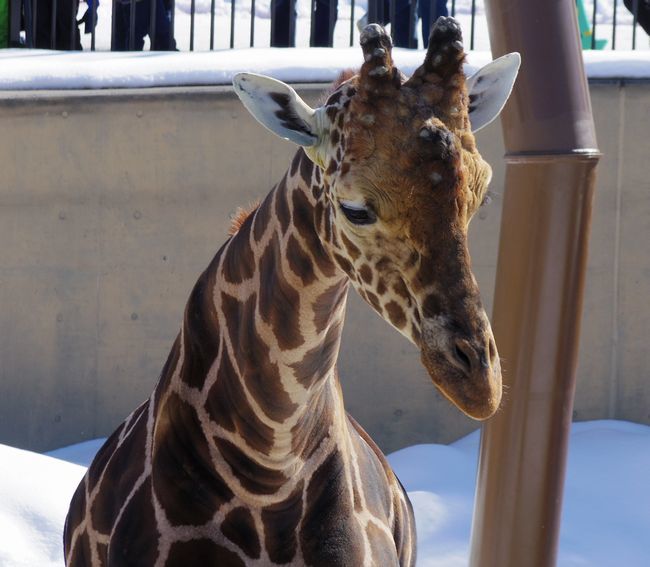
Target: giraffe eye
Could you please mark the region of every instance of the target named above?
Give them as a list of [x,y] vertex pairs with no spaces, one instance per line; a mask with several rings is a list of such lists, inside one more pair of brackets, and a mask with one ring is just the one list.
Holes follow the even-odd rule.
[[364,225],[373,224],[376,220],[376,214],[369,207],[350,202],[339,201],[339,205],[341,210],[349,222],[358,225]]

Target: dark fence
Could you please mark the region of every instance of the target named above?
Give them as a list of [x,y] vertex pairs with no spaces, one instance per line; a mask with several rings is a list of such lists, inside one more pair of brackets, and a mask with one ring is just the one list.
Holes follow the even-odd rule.
[[[316,47],[354,45],[358,38],[357,26],[373,22],[389,25],[395,45],[399,47],[417,48],[419,31],[425,47],[430,25],[440,15],[458,16],[461,7],[465,37],[470,49],[476,48],[477,21],[483,35],[487,35],[482,0],[368,0],[361,3],[367,11],[359,20],[360,0],[350,0],[339,8],[339,0],[311,0],[310,16],[307,22],[297,20],[296,0],[271,0],[263,16],[270,17],[269,38],[260,42],[260,34],[255,28],[258,7],[255,0],[230,0],[229,13],[218,13],[216,0],[211,0],[209,10],[203,0],[200,15],[203,28],[209,16],[209,45],[204,44],[201,49],[216,49],[216,20],[229,18],[226,44],[221,33],[222,47],[235,47],[235,33],[245,24],[250,47],[262,44],[280,47],[296,46],[296,31],[299,26],[309,25],[308,45]],[[50,49],[80,50],[82,33],[89,34],[90,42],[86,41],[86,48],[118,51],[143,50],[148,36],[148,48],[154,50],[173,50],[177,48],[175,38],[176,18],[179,8],[175,0],[83,0],[80,5],[79,0],[10,0],[10,39],[12,45]],[[648,47],[646,33],[650,33],[650,0],[594,0],[590,2],[576,0],[582,45],[584,49],[637,49],[639,45]],[[184,25],[189,25],[189,40],[183,44],[185,49],[195,50],[197,30],[197,0],[183,0]],[[96,45],[97,26],[110,26],[110,44]],[[110,5],[110,22],[106,22],[106,13],[98,23],[98,2],[105,6]],[[236,16],[236,6],[250,6],[248,21]],[[598,23],[599,6],[608,8],[607,23]],[[622,38],[620,33],[622,12],[625,19],[626,36]],[[481,48],[485,48],[488,37],[482,37]],[[188,36],[188,30],[182,29],[183,38]],[[80,15],[85,5],[85,15]]]

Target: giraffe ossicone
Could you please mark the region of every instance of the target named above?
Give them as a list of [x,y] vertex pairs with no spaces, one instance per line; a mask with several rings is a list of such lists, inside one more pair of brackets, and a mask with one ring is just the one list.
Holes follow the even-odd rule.
[[153,394],[106,440],[74,495],[66,521],[64,544],[67,567],[140,565],[149,567],[310,565],[337,566],[414,566],[416,545],[414,517],[408,498],[380,450],[344,409],[336,366],[348,288],[350,283],[375,311],[420,348],[422,361],[439,390],[466,414],[484,420],[497,410],[501,397],[501,371],[496,347],[471,269],[467,243],[467,225],[485,197],[491,171],[476,149],[473,132],[495,118],[507,100],[518,68],[518,56],[511,55],[480,70],[467,89],[460,27],[451,18],[441,18],[433,28],[425,61],[408,80],[393,65],[390,38],[382,28],[372,24],[362,35],[363,64],[358,74],[336,86],[323,106],[311,110],[289,86],[269,78],[244,73],[234,78],[235,89],[249,111],[269,130],[301,146],[282,180],[235,230],[197,282],[189,298],[181,328]]

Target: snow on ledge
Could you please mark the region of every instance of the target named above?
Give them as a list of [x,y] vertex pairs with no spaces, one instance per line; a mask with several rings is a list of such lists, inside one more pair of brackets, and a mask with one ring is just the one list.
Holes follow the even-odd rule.
[[[333,81],[341,70],[362,65],[362,54],[359,48],[250,48],[207,52],[122,52],[64,52],[18,49],[0,50],[0,90],[40,90],[130,88],[200,85],[229,85],[234,74],[240,71],[249,71],[270,75],[286,82],[299,83],[324,83]],[[584,51],[586,72],[589,78],[608,79],[623,78],[650,79],[650,51]],[[408,76],[423,60],[423,51],[395,48],[393,52],[396,65]],[[470,74],[491,60],[490,52],[469,52],[466,72]]]

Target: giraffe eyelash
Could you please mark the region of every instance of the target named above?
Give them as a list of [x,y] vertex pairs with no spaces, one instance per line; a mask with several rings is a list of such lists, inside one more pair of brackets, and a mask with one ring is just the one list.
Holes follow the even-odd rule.
[[372,208],[366,205],[361,205],[357,203],[349,201],[341,200],[339,203],[339,207],[349,222],[356,225],[366,225],[373,224],[377,219],[376,214]]

